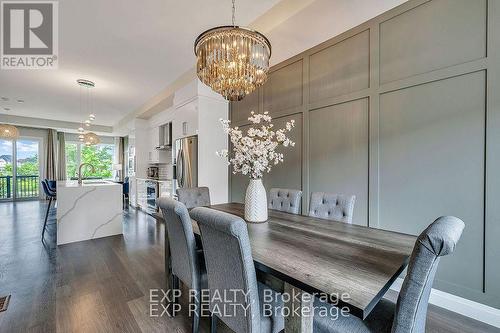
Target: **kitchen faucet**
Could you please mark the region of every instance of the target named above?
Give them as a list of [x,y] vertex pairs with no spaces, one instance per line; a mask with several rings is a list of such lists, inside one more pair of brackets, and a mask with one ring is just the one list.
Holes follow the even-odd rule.
[[95,173],[95,167],[89,163],[81,163],[78,169],[78,184],[81,185],[82,183],[82,173],[81,171],[83,166],[87,165],[91,167],[93,173],[94,171]]

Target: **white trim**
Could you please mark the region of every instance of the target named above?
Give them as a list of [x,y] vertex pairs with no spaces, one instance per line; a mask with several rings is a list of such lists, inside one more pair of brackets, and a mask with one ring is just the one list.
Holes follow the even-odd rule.
[[[500,310],[480,303],[476,302],[448,293],[432,288],[430,296],[429,303],[468,317],[496,327],[500,328]],[[398,278],[389,289],[399,292],[403,282],[403,278]]]

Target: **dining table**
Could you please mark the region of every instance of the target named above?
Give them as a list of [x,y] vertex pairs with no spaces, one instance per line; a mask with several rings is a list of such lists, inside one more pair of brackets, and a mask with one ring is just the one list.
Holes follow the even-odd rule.
[[[339,308],[348,309],[349,313],[362,319],[366,318],[406,267],[416,240],[416,236],[381,229],[272,210],[268,210],[268,221],[261,223],[246,222],[256,270],[284,282],[284,292],[301,295],[328,295],[328,301]],[[313,297],[296,297],[289,300],[288,306],[300,307],[299,313],[309,313],[309,315],[289,316],[285,319],[285,332],[294,332],[311,333],[313,324]],[[209,208],[228,213],[244,218],[244,205],[240,203],[228,203],[208,206]],[[169,260],[168,237],[166,236],[165,257],[166,269],[169,273]],[[199,240],[200,232],[197,223],[193,220],[193,231]]]

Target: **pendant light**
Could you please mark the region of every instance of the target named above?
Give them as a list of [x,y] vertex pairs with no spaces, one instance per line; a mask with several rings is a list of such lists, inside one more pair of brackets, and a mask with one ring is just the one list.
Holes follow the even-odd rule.
[[235,0],[232,0],[232,25],[215,27],[204,32],[195,40],[194,51],[197,58],[196,72],[200,80],[228,100],[233,101],[240,100],[266,82],[269,68],[269,61],[271,54],[271,45],[268,39],[262,34],[253,30],[235,25]]
[[18,139],[19,137],[19,132],[17,128],[15,126],[7,124],[0,124],[0,138],[10,140]]
[[83,142],[86,146],[96,145],[100,143],[100,139],[95,133],[91,132],[85,132],[85,128],[90,128],[92,123],[96,117],[92,110],[92,94],[91,89],[95,87],[95,83],[89,80],[83,79],[78,79],[77,82],[80,87],[80,113],[82,113],[82,89],[87,89],[86,94],[87,98],[86,99],[86,110],[88,114],[88,119],[82,122],[78,130],[79,136],[79,141]]

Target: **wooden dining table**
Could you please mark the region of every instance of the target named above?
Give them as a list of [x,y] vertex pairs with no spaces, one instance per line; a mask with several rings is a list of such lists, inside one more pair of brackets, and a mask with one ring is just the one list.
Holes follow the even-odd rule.
[[[283,281],[287,292],[295,291],[311,294],[325,294],[337,297],[334,304],[340,307],[348,307],[350,313],[362,319],[366,318],[407,265],[416,237],[411,235],[317,218],[269,210],[268,222],[262,223],[247,223],[253,258],[257,270]],[[312,332],[312,316],[286,321],[286,325],[293,328],[285,331]],[[211,205],[209,208],[229,213],[244,218],[244,205],[237,203]],[[193,232],[199,236],[199,228],[193,220]],[[312,307],[312,302],[299,305],[305,307]]]

